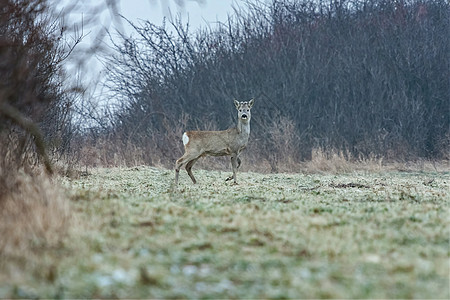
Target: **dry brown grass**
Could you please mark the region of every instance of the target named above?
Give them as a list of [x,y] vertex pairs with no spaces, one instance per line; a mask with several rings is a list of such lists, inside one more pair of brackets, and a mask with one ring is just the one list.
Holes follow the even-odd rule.
[[[354,171],[368,171],[372,172],[387,171],[444,171],[449,169],[448,155],[440,155],[441,160],[437,162],[405,154],[406,150],[401,145],[395,148],[389,155],[383,156],[372,154],[367,155],[355,154],[347,150],[319,147],[308,150],[302,148],[302,134],[297,132],[293,121],[284,117],[278,117],[273,120],[257,125],[264,127],[267,134],[263,137],[251,136],[247,148],[242,154],[242,164],[239,172],[251,171],[261,173],[348,173]],[[189,117],[185,115],[177,126],[167,128],[167,133],[163,136],[159,136],[155,133],[138,139],[125,135],[105,136],[96,139],[88,138],[80,140],[78,151],[78,162],[82,170],[88,167],[128,167],[144,165],[173,169],[175,162],[184,152],[181,138],[183,131],[187,129],[204,130],[219,130],[212,121],[206,122],[202,128],[187,128],[186,124]],[[206,157],[201,159],[195,164],[194,169],[229,171],[231,169],[229,157]]]
[[[48,261],[53,257],[64,251],[64,239],[67,235],[71,219],[69,203],[59,186],[43,169],[25,172],[24,169],[16,170],[17,166],[9,164],[7,169],[3,161],[0,166],[0,282],[5,283],[13,281],[20,284],[27,284],[31,277],[42,278],[46,281],[53,281],[57,270],[56,265],[48,265]],[[37,296],[25,294],[20,296],[26,298]]]
[[444,172],[450,170],[448,160],[430,160],[418,158],[414,160],[403,161],[399,160],[387,160],[382,157],[378,157],[374,155],[367,157],[354,157],[349,152],[333,150],[326,150],[319,148],[317,148],[312,150],[311,160],[300,163],[297,167],[299,167],[301,172],[312,173],[333,173],[331,174],[347,173],[355,171],[366,171],[370,172],[391,171],[413,172],[417,171],[436,172]]
[[145,149],[127,141],[113,140],[109,140],[105,138],[100,138],[97,140],[88,142],[84,142],[83,146],[79,150],[79,163],[82,165],[86,165],[92,167],[98,167],[127,166],[140,165],[145,163],[147,154]]
[[26,257],[30,254],[40,250],[44,250],[53,247],[58,246],[67,231],[70,220],[69,205],[58,185],[42,171],[34,172],[34,174],[26,173],[22,170],[17,171],[0,167],[0,187],[2,191],[0,198],[0,258],[4,259],[8,257]]
[[[301,160],[300,150],[287,144],[280,144],[275,152],[265,151],[258,147],[258,141],[250,140],[249,145],[242,155],[242,164],[239,172],[245,172],[249,171],[263,173],[331,173],[335,174],[362,171],[376,172],[385,171],[444,171],[449,170],[449,160],[442,159],[438,161],[419,158],[412,160],[401,160],[389,159],[373,155],[365,156],[355,156],[347,151],[332,149],[315,148],[311,151],[310,160]],[[124,146],[112,141],[103,140],[97,141],[95,145],[83,145],[80,151],[79,168],[84,170],[93,167],[116,167],[120,166],[127,167],[146,165],[172,169],[177,158],[183,154],[181,139],[174,136],[174,145],[162,147],[148,142],[144,145],[138,146],[130,143]],[[201,159],[195,164],[194,169],[229,171],[231,169],[229,157],[206,157]],[[285,139],[291,142],[292,139]],[[163,149],[168,149],[164,153]]]
[[312,149],[311,156],[311,160],[302,163],[302,170],[309,173],[347,173],[356,170],[363,170],[378,171],[382,169],[383,159],[379,159],[375,157],[363,158],[354,158],[349,152],[336,150],[328,151],[320,148]]

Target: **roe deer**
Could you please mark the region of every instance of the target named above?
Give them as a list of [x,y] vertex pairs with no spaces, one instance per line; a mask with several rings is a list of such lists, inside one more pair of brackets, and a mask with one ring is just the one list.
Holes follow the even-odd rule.
[[184,133],[182,138],[185,149],[184,155],[176,161],[175,170],[175,184],[178,184],[179,171],[184,163],[187,172],[195,185],[196,180],[192,172],[192,167],[199,158],[203,156],[231,156],[231,161],[233,174],[225,180],[233,179],[235,184],[237,184],[236,177],[236,173],[241,163],[239,156],[241,152],[247,147],[250,131],[250,124],[251,114],[250,110],[254,103],[254,98],[249,101],[240,102],[234,99],[234,103],[238,112],[238,122],[236,127],[221,131],[188,131]]

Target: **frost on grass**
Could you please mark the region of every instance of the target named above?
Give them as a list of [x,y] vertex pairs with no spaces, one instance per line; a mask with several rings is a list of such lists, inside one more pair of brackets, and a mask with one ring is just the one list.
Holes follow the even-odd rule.
[[[54,297],[54,286],[61,286],[68,297],[205,298],[270,298],[274,297],[307,298],[448,298],[448,246],[449,240],[448,207],[450,174],[446,173],[405,173],[393,172],[334,174],[274,174],[240,173],[237,187],[225,182],[228,172],[196,170],[199,184],[192,185],[188,176],[180,176],[179,187],[173,186],[173,170],[139,167],[93,170],[90,176],[64,182],[76,222],[70,236],[63,242],[72,255],[49,258],[48,265],[57,265],[53,284],[43,282],[31,275],[28,284],[42,296]],[[12,287],[8,296],[16,296]],[[87,273],[93,276],[86,280]]]

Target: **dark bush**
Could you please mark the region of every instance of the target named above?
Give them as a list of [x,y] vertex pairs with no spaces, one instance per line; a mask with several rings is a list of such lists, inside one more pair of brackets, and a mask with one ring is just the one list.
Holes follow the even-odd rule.
[[[311,149],[318,148],[343,151],[357,157],[373,155],[391,159],[442,158],[447,155],[449,132],[449,58],[450,6],[447,1],[384,1],[378,0],[350,1],[275,0],[269,5],[249,1],[246,9],[240,10],[224,24],[214,28],[204,28],[193,33],[179,22],[159,27],[148,22],[133,24],[137,37],[122,37],[121,42],[115,44],[116,54],[105,59],[108,75],[108,85],[119,105],[106,133],[116,141],[148,149],[147,162],[157,159],[170,165],[182,153],[181,132],[190,129],[225,129],[234,123],[233,98],[245,100],[256,96],[249,155],[255,161],[268,161],[274,171],[278,162],[287,158],[296,161],[310,158]],[[282,144],[288,140],[289,150]]]
[[72,106],[77,93],[74,89],[70,89],[66,81],[68,77],[64,74],[63,63],[82,37],[78,35],[71,36],[71,41],[67,40],[68,36],[60,17],[54,14],[47,0],[0,0],[0,181],[6,178],[15,169],[32,167],[41,162],[45,165],[47,172],[53,173],[51,160],[57,159],[62,155],[68,153],[74,132],[74,126],[72,122],[73,110]]

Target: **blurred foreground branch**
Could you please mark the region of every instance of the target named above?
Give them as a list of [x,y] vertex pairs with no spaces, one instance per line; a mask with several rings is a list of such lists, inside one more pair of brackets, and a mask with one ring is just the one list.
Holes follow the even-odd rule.
[[43,160],[46,170],[49,174],[53,174],[53,170],[52,165],[46,151],[46,149],[43,135],[39,127],[30,119],[24,115],[17,109],[5,102],[0,102],[0,114],[3,114],[6,118],[10,119],[13,123],[19,126],[29,134],[33,136],[37,151]]

